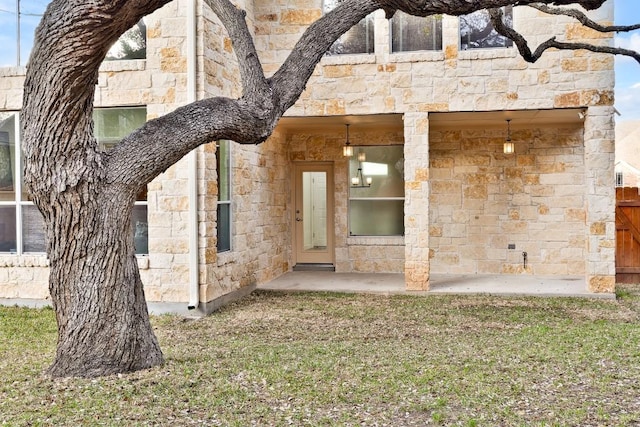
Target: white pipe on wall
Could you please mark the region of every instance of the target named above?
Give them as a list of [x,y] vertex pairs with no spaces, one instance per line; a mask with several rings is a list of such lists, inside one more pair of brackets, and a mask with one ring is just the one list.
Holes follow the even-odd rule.
[[[189,216],[188,220],[189,226],[189,298],[188,309],[197,309],[200,301],[199,294],[199,261],[198,238],[198,172],[197,149],[193,149],[188,155],[188,168],[189,172],[188,181]],[[196,30],[197,20],[197,10],[196,6],[197,0],[188,0],[186,37],[187,49],[187,100],[189,103],[197,101],[197,88],[196,84],[197,72],[197,53],[196,49],[197,43],[197,34]]]

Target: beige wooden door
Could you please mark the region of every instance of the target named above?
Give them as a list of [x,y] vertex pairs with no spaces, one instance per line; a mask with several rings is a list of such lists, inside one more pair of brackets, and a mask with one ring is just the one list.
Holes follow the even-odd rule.
[[294,211],[293,224],[294,236],[293,240],[296,264],[333,264],[334,260],[333,227],[333,195],[334,191],[333,180],[333,165],[329,163],[314,163],[296,163],[294,167]]

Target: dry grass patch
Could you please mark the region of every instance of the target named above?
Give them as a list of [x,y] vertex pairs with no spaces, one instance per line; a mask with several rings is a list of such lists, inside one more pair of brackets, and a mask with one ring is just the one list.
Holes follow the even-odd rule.
[[559,298],[516,298],[465,296],[396,297],[363,295],[256,293],[208,317],[194,321],[168,315],[152,319],[167,360],[163,367],[132,374],[91,380],[81,379],[52,380],[41,375],[55,350],[55,325],[52,310],[0,309],[0,425],[198,425],[223,426],[336,425],[409,426],[413,425],[508,426],[630,426],[640,424],[640,329],[638,323],[640,300],[638,287],[620,288],[618,301]]

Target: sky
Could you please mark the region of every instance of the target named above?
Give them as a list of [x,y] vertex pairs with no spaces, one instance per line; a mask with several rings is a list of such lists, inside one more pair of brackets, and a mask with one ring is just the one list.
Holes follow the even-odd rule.
[[[640,120],[640,64],[633,59],[616,56],[616,108],[621,113],[617,120]],[[0,67],[15,65],[17,61],[16,26],[16,0],[0,0],[0,54]],[[23,15],[21,21],[21,48],[20,61],[23,66],[26,61],[33,38],[33,31],[49,0],[21,0],[21,11]],[[627,25],[640,23],[640,0],[608,0],[615,1],[615,23],[619,25]],[[630,33],[616,35],[616,45],[622,47],[640,51],[640,29]]]
[[[621,114],[616,121],[633,120],[640,120],[640,64],[631,58],[616,56],[616,108]],[[640,0],[615,0],[615,23],[618,25],[628,25],[640,23]],[[621,33],[616,36],[616,46],[627,48],[640,52],[640,29],[630,33]]]

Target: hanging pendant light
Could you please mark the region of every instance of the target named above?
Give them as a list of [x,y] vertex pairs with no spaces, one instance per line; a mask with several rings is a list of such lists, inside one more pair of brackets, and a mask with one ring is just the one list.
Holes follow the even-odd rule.
[[353,148],[350,144],[349,137],[349,124],[346,124],[346,141],[344,146],[343,147],[343,156],[345,157],[349,157],[353,156]]
[[372,181],[372,177],[365,177],[363,176],[362,167],[359,167],[355,176],[351,178],[351,187],[354,188],[364,188],[371,187]]
[[506,119],[507,125],[507,134],[506,139],[503,145],[503,152],[506,154],[510,154],[514,153],[515,149],[514,143],[512,142],[511,138],[510,123],[511,119]]

